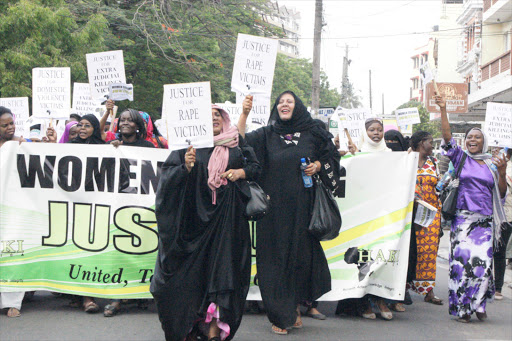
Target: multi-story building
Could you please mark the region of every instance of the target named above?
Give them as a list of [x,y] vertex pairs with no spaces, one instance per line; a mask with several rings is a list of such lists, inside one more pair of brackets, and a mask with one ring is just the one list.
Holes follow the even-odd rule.
[[463,0],[442,0],[439,25],[434,27],[429,39],[424,45],[415,49],[412,58],[413,69],[411,77],[410,100],[415,100],[421,102],[425,102],[424,94],[425,86],[422,82],[420,75],[420,68],[424,63],[428,61],[431,68],[435,74],[436,81],[440,83],[458,83],[462,82],[462,78],[457,71],[457,46],[458,37],[454,36],[453,32],[461,27],[457,24],[457,20],[462,10]]
[[468,106],[468,114],[483,122],[485,118],[486,102],[501,102],[512,103],[511,45],[512,41],[512,0],[465,0],[462,14],[458,17],[458,23],[464,27],[463,33],[460,39],[460,47],[459,64],[457,70],[469,85]]
[[263,19],[266,23],[276,27],[282,30],[285,36],[285,37],[279,39],[279,52],[293,58],[299,58],[300,18],[300,13],[293,8],[282,5],[281,6],[276,2],[269,2],[270,10],[270,14],[263,15]]
[[420,67],[429,60],[429,56],[432,56],[434,48],[434,39],[430,38],[425,45],[419,47],[414,50],[413,56],[411,56],[413,67],[412,73],[410,78],[412,83],[410,89],[410,100],[413,101],[424,102],[424,86],[420,74]]

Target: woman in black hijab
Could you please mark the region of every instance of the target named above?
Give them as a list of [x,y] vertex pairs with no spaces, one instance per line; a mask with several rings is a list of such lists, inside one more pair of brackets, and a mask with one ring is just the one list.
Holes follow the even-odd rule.
[[79,130],[78,136],[74,139],[70,141],[71,143],[88,144],[105,144],[105,142],[101,136],[101,132],[99,120],[92,114],[88,114],[81,117],[81,119],[77,125],[77,127]]
[[[301,172],[301,158],[308,158],[312,161],[305,170],[306,175],[319,174],[325,185],[333,190],[338,187],[339,171],[339,159],[336,148],[332,142],[332,135],[315,122],[300,99],[292,91],[286,91],[276,99],[268,125],[245,135],[246,140],[254,149],[263,170],[258,182],[271,199],[272,205],[266,216],[258,222],[256,241],[258,281],[264,303],[274,334],[287,334],[289,328],[303,328],[298,306],[305,302],[309,304],[331,290],[331,278],[326,258],[319,241],[309,234],[307,230],[311,217],[314,200],[315,187],[305,188]],[[240,133],[244,135],[247,117],[252,107],[252,97],[248,95],[244,101],[242,114],[238,125]]]
[[389,148],[393,151],[407,151],[409,147],[409,143],[408,138],[406,139],[399,131],[395,130],[390,130],[386,132],[385,133],[384,137],[387,147]]

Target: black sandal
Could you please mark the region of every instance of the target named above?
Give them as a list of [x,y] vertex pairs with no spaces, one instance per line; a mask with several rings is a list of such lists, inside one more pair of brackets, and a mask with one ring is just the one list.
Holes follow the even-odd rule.
[[120,305],[117,305],[109,304],[105,306],[104,311],[104,317],[112,317],[118,314],[120,310]]

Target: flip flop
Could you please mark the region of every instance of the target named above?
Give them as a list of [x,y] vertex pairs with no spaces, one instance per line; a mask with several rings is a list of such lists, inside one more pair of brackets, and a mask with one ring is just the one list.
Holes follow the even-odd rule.
[[120,305],[118,305],[108,304],[104,309],[104,317],[112,317],[118,314],[120,310]]
[[321,320],[325,320],[327,318],[326,315],[319,313],[315,314],[309,313],[311,312],[306,312],[306,314],[305,315],[314,319]]
[[288,330],[284,329],[282,329],[274,325],[272,325],[272,332],[279,335],[286,335],[288,334]]
[[427,297],[429,296],[425,296],[424,302],[431,303],[437,305],[443,305],[443,301],[438,297],[436,296],[430,297],[428,300]]
[[83,305],[84,311],[87,313],[97,313],[99,310],[99,306],[93,301],[89,301],[88,303]]
[[12,318],[16,317],[20,317],[21,315],[20,311],[16,308],[9,308],[8,312],[7,313],[7,317]]

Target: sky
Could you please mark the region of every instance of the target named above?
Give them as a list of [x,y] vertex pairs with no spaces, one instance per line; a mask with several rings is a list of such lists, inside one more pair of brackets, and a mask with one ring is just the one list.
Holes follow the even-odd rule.
[[[372,74],[372,106],[374,114],[382,114],[382,97],[384,93],[384,114],[389,114],[399,106],[408,101],[411,87],[412,59],[415,48],[425,45],[428,40],[428,34],[410,34],[432,31],[432,27],[439,24],[442,0],[323,0],[325,25],[322,34],[321,67],[328,75],[331,86],[340,88],[342,75],[343,57],[345,53],[345,44],[349,45],[349,58],[352,62],[349,67],[349,79],[362,98],[363,105],[369,109],[369,69]],[[301,57],[313,59],[313,43],[315,0],[279,0],[278,4],[297,9],[301,14],[301,30],[300,49]]]

